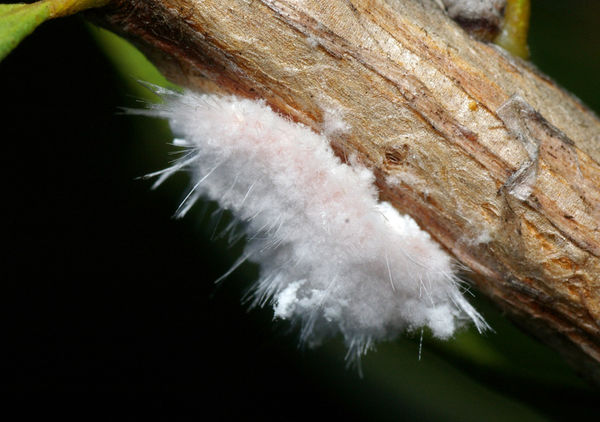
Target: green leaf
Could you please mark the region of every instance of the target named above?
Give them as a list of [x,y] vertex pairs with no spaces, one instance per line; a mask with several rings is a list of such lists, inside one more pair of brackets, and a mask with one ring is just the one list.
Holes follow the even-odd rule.
[[0,61],[4,59],[18,44],[38,26],[43,22],[50,18],[50,5],[46,2],[38,2],[30,4],[12,4],[0,5]]
[[134,46],[124,39],[109,31],[88,23],[88,29],[106,55],[121,75],[128,86],[128,91],[137,97],[155,101],[156,98],[148,89],[140,84],[139,80],[168,88],[178,90],[177,85],[169,82],[151,62]]

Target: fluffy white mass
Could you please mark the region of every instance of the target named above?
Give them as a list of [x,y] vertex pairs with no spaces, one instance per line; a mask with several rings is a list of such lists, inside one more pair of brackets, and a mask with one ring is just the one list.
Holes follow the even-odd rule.
[[436,338],[449,338],[462,322],[471,319],[480,330],[486,323],[463,297],[450,258],[410,217],[401,215],[388,203],[378,201],[373,173],[364,167],[347,165],[335,156],[326,137],[276,114],[263,102],[230,97],[161,91],[165,103],[156,105],[151,114],[167,118],[177,138],[176,145],[186,148],[185,155],[172,167],[160,173],[157,184],[178,170],[187,169],[193,174],[192,188],[178,211],[182,216],[200,196],[215,200],[242,222],[248,239],[245,252],[238,262],[248,259],[260,265],[260,277],[254,288],[254,303],[259,305],[272,304],[275,317],[300,323],[302,341],[315,345],[325,336],[341,333],[353,359],[365,353],[375,341],[392,338],[403,331],[428,327]]

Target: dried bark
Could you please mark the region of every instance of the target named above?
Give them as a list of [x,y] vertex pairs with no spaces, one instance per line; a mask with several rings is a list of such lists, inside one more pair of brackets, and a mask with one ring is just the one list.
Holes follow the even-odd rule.
[[265,99],[275,109],[320,132],[326,110],[339,110],[351,129],[331,140],[341,157],[353,154],[375,171],[381,196],[412,217],[472,272],[474,283],[510,316],[541,339],[555,346],[587,376],[600,382],[600,129],[600,121],[593,113],[529,64],[493,46],[474,40],[444,14],[434,0],[203,0],[117,0],[96,15],[104,24],[134,41],[170,79],[186,87]]

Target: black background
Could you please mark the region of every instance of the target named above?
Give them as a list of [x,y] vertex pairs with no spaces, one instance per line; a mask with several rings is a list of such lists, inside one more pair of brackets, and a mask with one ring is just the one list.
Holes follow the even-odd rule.
[[[262,309],[250,312],[239,301],[248,284],[234,275],[218,287],[212,283],[232,265],[224,255],[225,242],[208,242],[213,229],[191,219],[178,221],[171,218],[183,192],[151,191],[149,182],[135,179],[166,164],[163,156],[158,163],[138,145],[132,117],[119,115],[119,106],[139,106],[135,99],[121,93],[124,85],[89,36],[80,18],[71,18],[42,26],[0,65],[2,88],[2,178],[3,205],[2,234],[4,242],[0,326],[2,335],[0,388],[8,391],[67,392],[105,391],[136,392],[172,392],[182,399],[183,409],[193,408],[201,418],[215,411],[210,420],[234,415],[272,420],[301,420],[317,413],[350,419],[364,419],[359,410],[345,408],[334,390],[322,384],[318,359],[307,366],[306,357],[284,327],[277,330],[270,321],[271,313]],[[344,378],[359,379],[355,373],[344,371],[343,350],[336,369]],[[150,408],[165,406],[163,398],[150,404]],[[77,399],[68,406],[82,404]]]
[[[150,183],[135,178],[166,165],[148,143],[167,140],[145,135],[147,143],[141,143],[135,118],[118,114],[118,107],[136,105],[135,99],[123,93],[125,85],[90,38],[80,18],[71,18],[45,24],[0,64],[2,117],[1,136],[3,149],[0,184],[3,194],[2,236],[5,249],[2,255],[0,388],[6,391],[52,393],[122,392],[127,398],[148,391],[154,398],[143,405],[122,398],[119,405],[135,415],[143,409],[192,410],[198,418],[223,419],[230,417],[269,420],[300,420],[326,418],[354,420],[442,419],[392,394],[385,386],[375,387],[344,368],[342,346],[332,345],[339,355],[299,350],[286,325],[272,322],[269,310],[248,311],[239,301],[256,269],[250,266],[217,287],[212,282],[228,269],[232,262],[223,241],[210,242],[212,227],[200,215],[180,221],[171,218],[184,188],[150,191]],[[599,106],[598,81],[591,76],[598,59],[570,81],[567,77],[585,56],[566,61],[553,49],[565,38],[558,36],[546,55],[539,46],[538,61],[546,71],[556,61],[553,76],[565,75],[564,82],[592,105]],[[73,400],[62,396],[54,406],[84,407],[88,413],[117,409],[117,404],[96,399]],[[532,401],[548,418],[562,418],[556,406],[540,397]],[[502,388],[523,401],[535,394],[504,384]],[[576,404],[584,414],[594,406],[591,394]],[[583,39],[583,52],[594,41]],[[177,408],[170,405],[173,396],[179,397]],[[564,402],[564,415],[570,414],[569,404]]]

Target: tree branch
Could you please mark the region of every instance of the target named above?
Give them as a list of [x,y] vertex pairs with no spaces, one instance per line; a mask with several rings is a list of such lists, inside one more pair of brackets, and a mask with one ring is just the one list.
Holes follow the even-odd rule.
[[176,83],[190,88],[265,99],[274,109],[321,132],[326,112],[339,112],[351,129],[331,140],[341,157],[352,155],[374,170],[382,197],[413,218],[471,271],[476,285],[521,325],[556,347],[586,375],[600,382],[600,121],[592,112],[525,61],[512,57],[496,47],[472,39],[444,14],[433,0],[354,0],[116,0],[96,16],[110,28],[130,38]]

